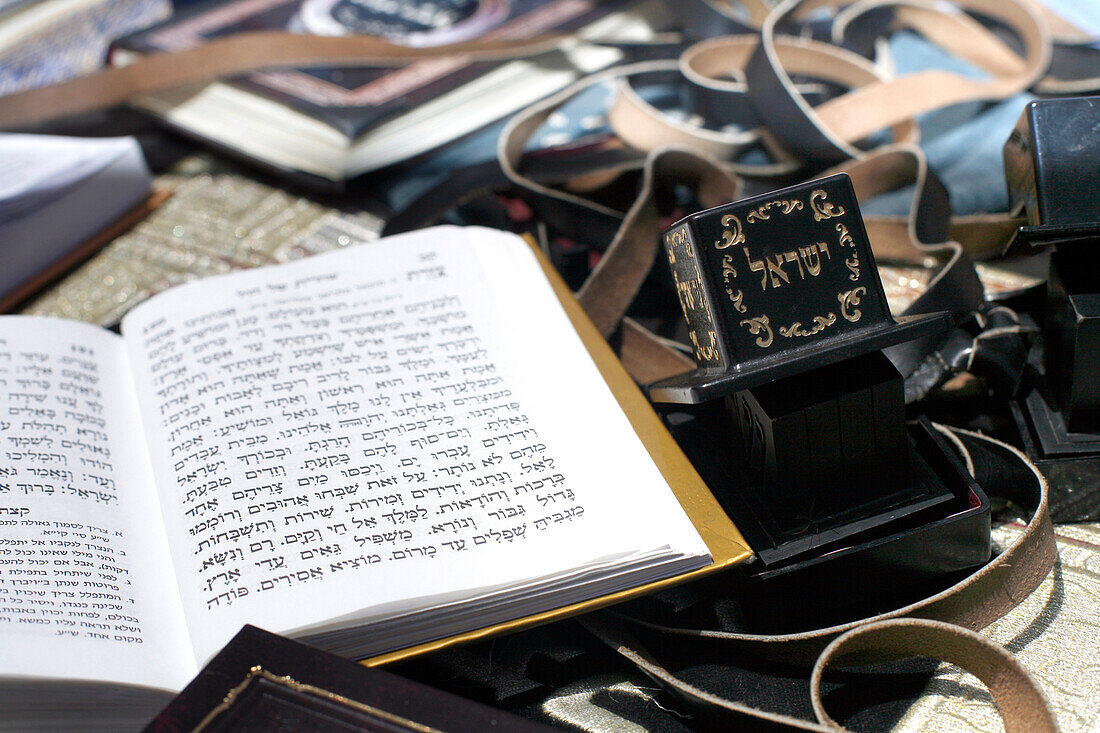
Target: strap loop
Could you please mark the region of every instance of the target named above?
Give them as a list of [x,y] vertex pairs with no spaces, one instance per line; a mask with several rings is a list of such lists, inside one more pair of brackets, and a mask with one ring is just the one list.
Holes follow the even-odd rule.
[[[975,674],[989,689],[1010,733],[1057,731],[1056,721],[1038,684],[1008,651],[975,633],[1011,609],[1038,586],[1056,562],[1056,549],[1048,512],[1046,481],[1028,459],[1009,445],[969,431],[937,426],[962,453],[967,465],[989,492],[1035,509],[1024,532],[998,556],[968,578],[937,594],[895,611],[830,628],[785,635],[755,635],[718,630],[674,628],[607,612],[579,618],[584,626],[670,692],[702,719],[715,719],[739,729],[833,731],[842,730],[825,710],[820,685],[826,668],[841,659],[857,658],[859,664],[918,655],[950,661]],[[623,621],[666,634],[728,644],[732,650],[747,651],[767,659],[813,666],[810,679],[812,703],[818,723],[760,710],[713,694],[689,684],[661,666],[624,626]]]
[[860,662],[918,656],[945,660],[973,674],[987,686],[1004,721],[1006,733],[1056,733],[1058,728],[1046,698],[1038,684],[1022,665],[1004,648],[969,630],[946,623],[922,619],[902,618],[866,624],[853,629],[838,637],[825,648],[814,665],[811,677],[811,698],[814,711],[819,721],[835,729],[841,729],[825,710],[821,689],[822,676],[829,665],[847,657],[858,656]]
[[[979,59],[984,68],[994,73],[990,79],[975,79],[946,71],[930,70],[863,86],[812,109],[798,92],[778,50],[779,27],[818,4],[811,0],[785,0],[768,15],[761,28],[761,42],[747,66],[748,94],[761,119],[783,119],[773,130],[787,148],[800,159],[832,164],[862,155],[855,143],[890,125],[913,119],[923,113],[964,101],[1002,99],[1028,88],[1039,79],[1049,65],[1051,41],[1048,27],[1025,0],[955,0],[956,7],[987,16],[1014,30],[1024,47],[1023,57],[1017,56],[987,31],[980,32],[975,47],[964,52],[967,59]],[[898,6],[897,20],[923,31],[933,41],[940,37],[950,48],[960,48],[955,33],[963,26],[972,30],[976,25],[940,11],[938,5],[916,0],[862,0],[859,12],[885,6]],[[839,2],[841,8],[853,3]]]
[[[870,618],[803,632],[771,635],[720,630],[670,627],[635,618],[627,619],[639,626],[668,634],[725,643],[763,658],[799,665],[808,666],[834,638],[866,623],[894,618],[913,617],[946,622],[976,631],[999,619],[1037,588],[1053,567],[1058,554],[1049,513],[1047,480],[1024,455],[1012,446],[983,435],[952,427],[956,445],[982,452],[963,456],[975,467],[979,482],[988,493],[1002,496],[1033,512],[1024,531],[997,556],[984,566],[956,584],[933,595],[905,606]],[[987,471],[992,465],[997,474]]]

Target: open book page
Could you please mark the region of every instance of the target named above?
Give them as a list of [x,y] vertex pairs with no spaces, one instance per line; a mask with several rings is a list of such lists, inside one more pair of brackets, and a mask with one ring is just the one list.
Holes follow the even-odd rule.
[[80,322],[30,317],[2,317],[0,327],[0,527],[0,675],[89,679],[137,684],[179,690],[197,671],[184,623],[141,429],[126,352],[119,336]]
[[527,579],[553,577],[620,556],[625,564],[663,554],[697,567],[706,563],[706,550],[600,377],[523,240],[491,230],[441,227],[285,265],[207,279],[165,292],[131,312],[122,325],[132,356],[184,605],[198,657],[210,655],[246,621],[279,632],[317,630],[333,619],[399,615],[424,603],[443,604]]

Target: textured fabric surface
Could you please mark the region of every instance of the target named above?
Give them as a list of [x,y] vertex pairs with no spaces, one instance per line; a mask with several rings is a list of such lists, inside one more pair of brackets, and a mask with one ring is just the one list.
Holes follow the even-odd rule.
[[[1060,561],[1042,586],[1008,615],[982,632],[1014,653],[1043,687],[1063,731],[1100,731],[1100,551],[1100,524],[1076,524],[1056,526]],[[1004,729],[987,693],[974,678],[949,665],[943,665],[895,730],[900,731],[996,731]],[[1003,542],[1021,529],[1019,524],[1009,524],[996,528],[996,539]]]
[[194,278],[285,261],[377,237],[382,222],[366,214],[358,216],[338,215],[334,209],[237,174],[206,156],[184,159],[169,174],[158,177],[157,185],[175,190],[172,197],[138,226],[117,239],[59,283],[38,296],[22,310],[26,314],[59,316],[107,326],[115,324],[125,312],[156,292]]

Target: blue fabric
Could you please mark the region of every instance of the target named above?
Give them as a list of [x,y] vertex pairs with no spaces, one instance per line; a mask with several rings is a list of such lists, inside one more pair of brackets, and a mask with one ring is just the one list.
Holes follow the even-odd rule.
[[[1005,211],[1008,205],[1001,154],[1002,146],[1032,95],[1023,93],[997,103],[967,103],[929,113],[918,120],[921,131],[921,147],[927,154],[930,166],[949,189],[954,214]],[[500,122],[395,173],[385,191],[387,202],[396,209],[446,178],[456,168],[487,162],[495,156],[496,141],[505,122]],[[553,114],[534,136],[529,147],[533,149],[562,144],[583,135],[607,130],[605,112],[614,88],[609,84],[600,84],[582,93]],[[933,67],[980,78],[979,70],[948,54],[912,32],[898,32],[889,42],[899,76]],[[1100,37],[1100,0],[1045,0],[1052,9]],[[863,203],[864,214],[907,214],[912,190],[900,190]],[[642,89],[646,95],[663,96],[660,88]]]
[[[921,146],[927,155],[930,168],[938,175],[949,190],[953,212],[957,214],[1004,211],[1008,205],[1001,153],[1002,147],[1025,106],[1033,97],[1027,94],[1021,94],[997,103],[966,103],[935,111],[920,117]],[[890,46],[899,76],[927,69],[941,69],[972,77],[981,77],[977,70],[913,33],[901,31],[891,39]],[[863,214],[902,214],[908,211],[912,195],[911,189],[903,189],[861,204]]]
[[[960,214],[1006,211],[1008,204],[1001,150],[1026,105],[1034,96],[1023,93],[993,104],[971,103],[958,105],[931,113],[918,120],[921,131],[921,146],[927,155],[930,167],[939,176],[950,192],[953,213]],[[932,68],[942,69],[973,76],[980,76],[976,70],[913,33],[903,32],[892,37],[890,44],[899,75]],[[1100,36],[1100,0],[1045,0],[1047,6],[1083,28]],[[878,197],[860,206],[864,214],[899,214],[908,212],[912,191],[907,189]]]

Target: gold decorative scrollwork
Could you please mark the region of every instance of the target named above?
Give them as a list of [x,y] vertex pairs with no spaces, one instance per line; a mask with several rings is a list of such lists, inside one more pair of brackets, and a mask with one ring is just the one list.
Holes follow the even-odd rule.
[[846,225],[842,223],[837,223],[835,228],[839,235],[839,241],[841,246],[849,246],[852,250],[851,257],[845,260],[845,263],[850,272],[849,279],[854,282],[859,280],[860,274],[860,262],[855,244]]
[[740,289],[734,290],[730,283],[731,279],[736,279],[737,275],[737,271],[733,265],[733,259],[732,255],[725,255],[722,260],[722,273],[726,291],[736,310],[741,313],[745,313],[747,309],[743,304],[743,291]]
[[860,320],[862,313],[856,306],[860,305],[862,295],[865,295],[867,291],[865,287],[861,286],[851,290],[840,293],[837,296],[841,309],[841,315],[850,322],[856,322]]
[[846,246],[855,247],[853,240],[846,225],[842,222],[836,224],[835,228],[839,235],[839,239],[841,246]]
[[795,198],[791,200],[777,200],[769,202],[760,206],[755,210],[747,215],[746,220],[750,223],[760,220],[766,220],[770,219],[769,209],[777,206],[782,207],[782,215],[788,215],[793,211],[803,209],[803,203]]
[[722,261],[722,271],[723,279],[728,283],[731,278],[737,278],[737,271],[733,264],[733,259],[732,255],[724,255]]
[[814,212],[814,221],[820,221],[840,216],[845,214],[845,209],[824,200],[828,194],[822,189],[815,189],[810,196],[810,205]]
[[736,215],[732,214],[726,214],[721,218],[720,222],[724,229],[722,233],[722,239],[715,242],[716,249],[724,249],[731,246],[744,243],[746,239],[742,229],[742,224]]
[[748,327],[751,335],[757,335],[756,344],[762,348],[767,348],[773,343],[774,335],[770,325],[770,319],[766,314],[740,321],[740,325]]
[[813,328],[807,330],[803,327],[802,323],[797,321],[787,326],[779,328],[779,334],[787,338],[796,337],[806,337],[814,335],[837,322],[837,318],[835,314],[831,312],[823,316],[815,316],[813,320],[815,324]]
[[845,263],[850,272],[849,279],[854,282],[859,280],[860,274],[859,263],[858,258],[853,258],[845,261]]
[[733,291],[731,287],[727,287],[726,291],[731,300],[736,311],[743,313],[747,312],[747,308],[743,304],[743,299],[744,295],[742,290]]

